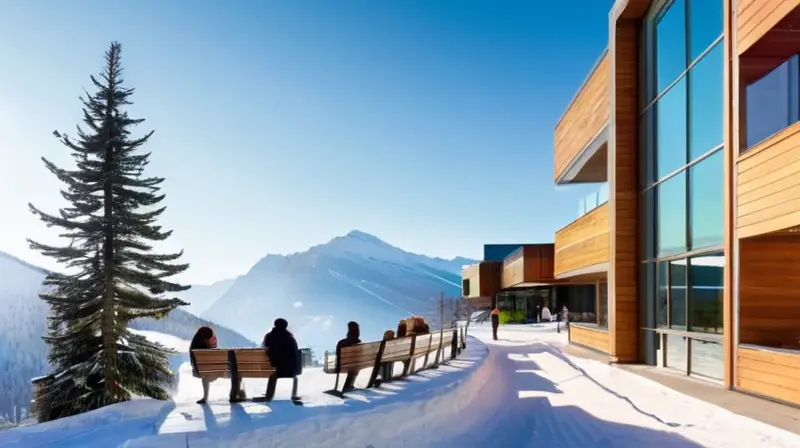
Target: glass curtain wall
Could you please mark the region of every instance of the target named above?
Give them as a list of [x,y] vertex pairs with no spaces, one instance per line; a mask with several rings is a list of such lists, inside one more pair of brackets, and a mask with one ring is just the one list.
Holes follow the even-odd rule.
[[[640,108],[641,156],[640,175],[642,288],[646,342],[651,353],[663,342],[667,366],[691,373],[718,378],[722,377],[722,348],[719,334],[722,330],[723,210],[723,36],[723,0],[656,0],[648,16],[641,46],[644,65]],[[652,328],[661,329],[658,335],[652,335]]]

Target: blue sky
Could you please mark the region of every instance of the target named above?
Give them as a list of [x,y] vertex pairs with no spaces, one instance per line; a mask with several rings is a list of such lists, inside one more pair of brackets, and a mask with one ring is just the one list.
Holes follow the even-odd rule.
[[134,2],[10,0],[0,5],[0,211],[0,249],[49,268],[56,265],[27,249],[26,236],[52,242],[55,235],[26,210],[28,201],[50,212],[62,205],[58,183],[38,159],[43,156],[66,166],[70,154],[51,136],[54,129],[72,134],[81,117],[79,95],[102,66],[102,56],[111,39],[122,42],[126,84],[137,89],[130,114],[148,119],[141,131],[153,129],[151,174],[164,176],[168,208],[162,223],[176,232],[164,249],[184,248],[192,268],[181,279],[205,284],[244,272],[264,254],[296,252],[358,228],[407,250],[443,257],[480,256],[483,242],[551,242],[554,231],[576,218],[579,197],[593,188],[555,189],[552,184],[552,143],[554,126],[607,43],[607,19],[612,0],[585,0],[581,2],[413,0],[403,1],[140,1]]

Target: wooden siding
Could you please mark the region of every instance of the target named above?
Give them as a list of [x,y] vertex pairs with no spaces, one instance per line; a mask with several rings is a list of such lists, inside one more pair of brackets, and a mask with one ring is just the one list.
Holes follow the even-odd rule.
[[739,343],[793,349],[800,349],[800,269],[800,234],[794,235],[772,235],[741,240],[739,250]]
[[605,353],[609,353],[609,332],[606,330],[586,327],[579,325],[570,325],[569,330],[569,338],[570,342],[595,349]]
[[464,298],[471,299],[486,297],[493,297],[500,289],[500,274],[502,263],[498,262],[482,262],[470,266],[464,269],[462,273],[462,287],[464,280],[469,280],[469,294],[464,294]]
[[638,134],[637,124],[638,120],[638,22],[633,20],[620,20],[613,24],[613,56],[614,108],[612,112],[612,138],[609,195],[610,218],[609,283],[609,353],[619,362],[636,362],[639,356],[639,339],[637,283],[640,263],[638,252]]
[[554,275],[558,276],[568,272],[598,264],[608,262],[609,258],[609,206],[607,202],[588,213],[557,232],[555,236],[555,258]]
[[524,283],[539,283],[553,281],[554,255],[554,244],[541,244],[524,246],[504,260],[503,265],[501,279],[501,286],[503,289],[512,287]]
[[800,123],[797,123],[764,141],[740,157],[737,168],[737,226],[739,238],[745,238],[781,230],[800,225]]
[[800,4],[800,0],[738,0],[737,13],[737,50],[740,55],[749,49],[755,44]]
[[782,352],[761,350],[739,347],[737,351],[737,364],[736,387],[742,390],[751,392],[797,405],[800,405],[800,354],[794,354]]
[[582,88],[568,108],[556,126],[554,138],[554,179],[558,179],[564,172],[570,164],[595,138],[608,123],[610,112],[610,67],[609,58],[607,54],[602,57]]

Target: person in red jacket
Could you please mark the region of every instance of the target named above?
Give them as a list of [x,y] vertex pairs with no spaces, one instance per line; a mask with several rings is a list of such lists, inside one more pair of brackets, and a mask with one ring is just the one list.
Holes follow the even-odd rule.
[[492,310],[491,315],[491,322],[493,335],[493,339],[496,340],[498,339],[497,334],[499,323],[499,313],[500,315],[499,309],[496,308]]

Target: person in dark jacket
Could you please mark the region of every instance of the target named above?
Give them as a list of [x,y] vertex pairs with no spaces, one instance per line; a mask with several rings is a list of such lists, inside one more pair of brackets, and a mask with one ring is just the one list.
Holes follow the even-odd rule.
[[281,318],[274,320],[274,326],[272,330],[265,335],[262,345],[266,350],[271,364],[276,371],[268,380],[266,396],[266,401],[271,401],[274,397],[278,378],[292,378],[296,375],[296,370],[299,360],[298,344],[292,333],[288,331],[288,320]]
[[[337,359],[341,359],[341,349],[347,347],[355,346],[361,343],[360,336],[360,325],[356,322],[352,321],[347,324],[348,331],[346,337],[338,342],[336,348],[336,353]],[[349,369],[347,374],[342,391],[346,392],[354,389],[354,383],[361,369]]]
[[498,329],[499,325],[499,313],[500,315],[499,309],[495,308],[491,313],[491,323],[492,327],[493,339],[496,340],[498,339],[497,334]]

